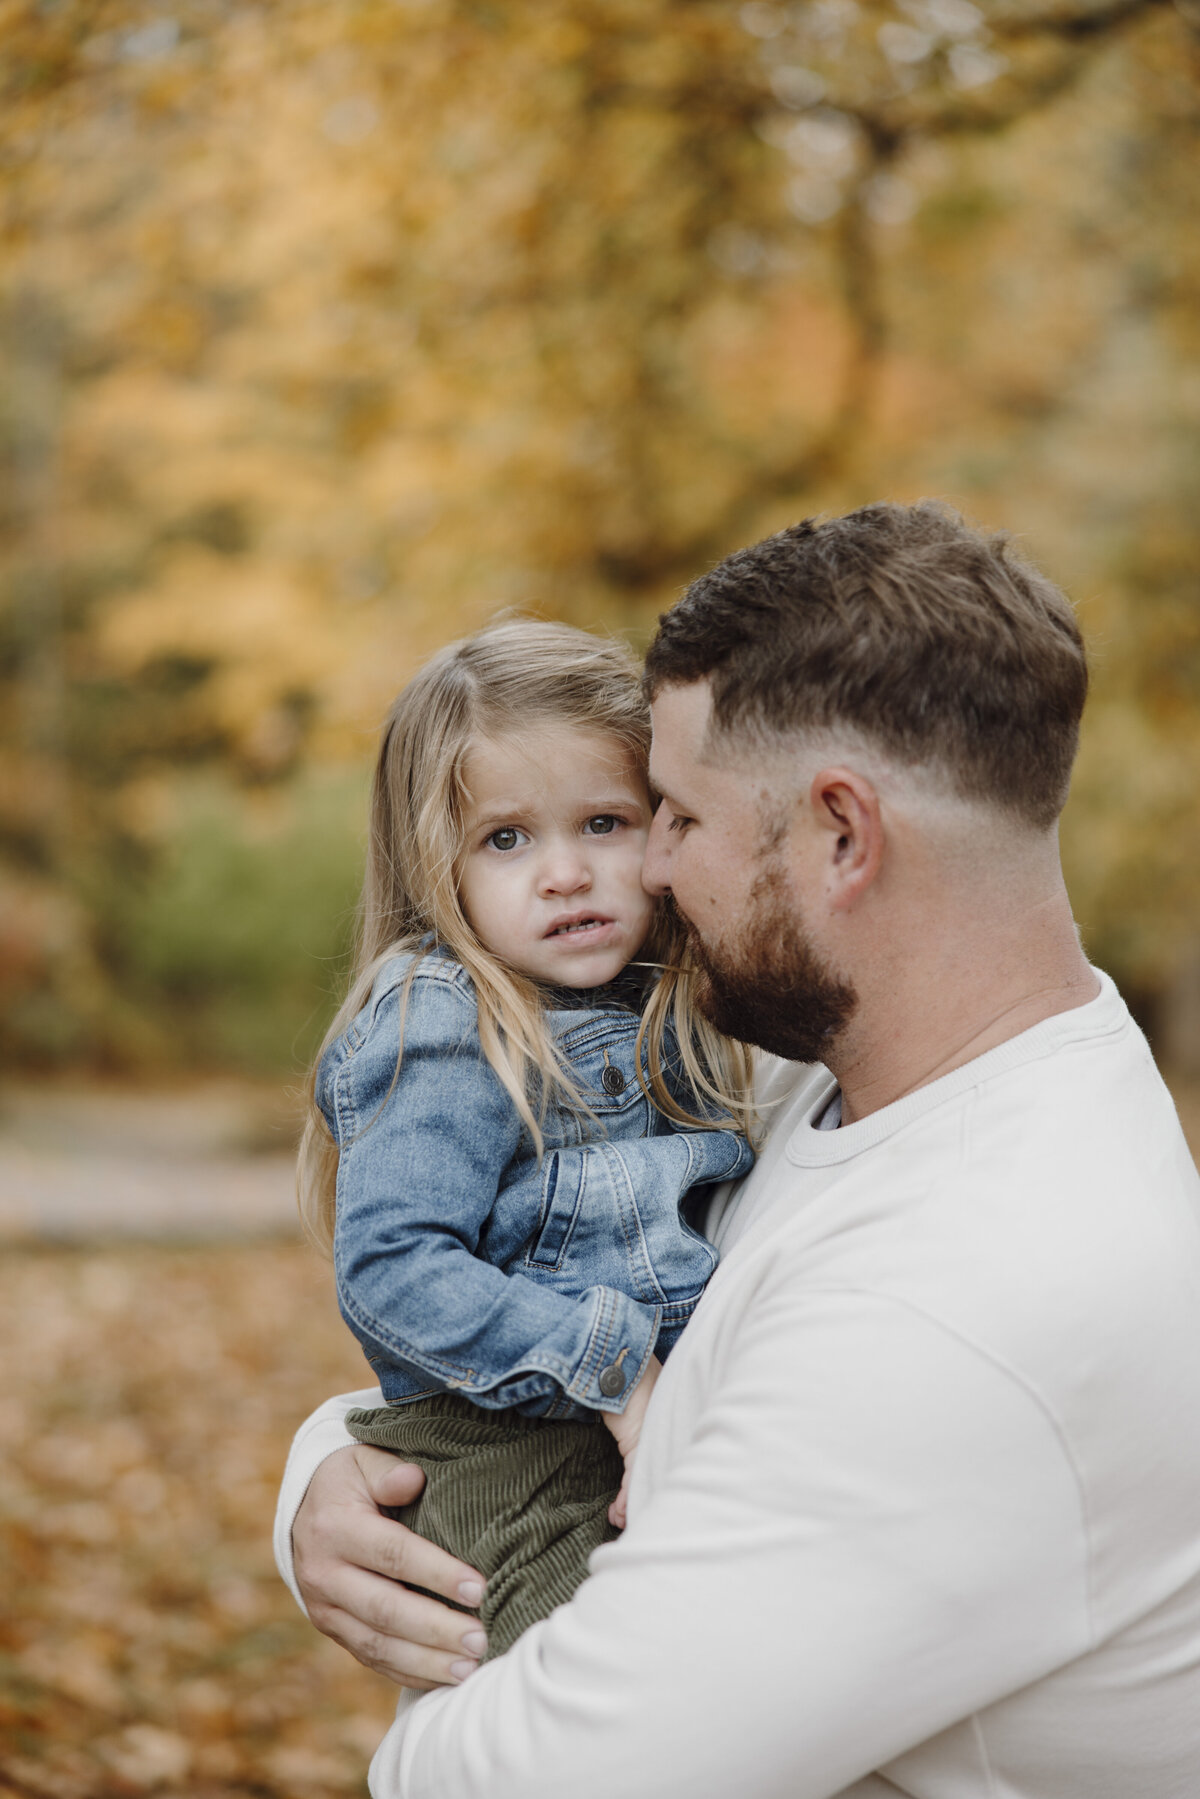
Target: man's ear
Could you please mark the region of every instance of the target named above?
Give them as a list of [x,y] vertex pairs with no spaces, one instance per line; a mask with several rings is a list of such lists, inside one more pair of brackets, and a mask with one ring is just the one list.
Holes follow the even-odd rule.
[[809,791],[812,821],[825,838],[824,864],[827,899],[832,911],[848,910],[860,900],[877,877],[883,860],[884,835],[878,791],[866,777],[843,766],[831,766],[817,771]]

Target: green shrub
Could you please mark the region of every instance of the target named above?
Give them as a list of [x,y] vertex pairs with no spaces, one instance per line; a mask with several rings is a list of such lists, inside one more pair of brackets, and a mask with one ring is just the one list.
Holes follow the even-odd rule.
[[211,776],[179,788],[175,814],[160,854],[139,880],[108,884],[98,899],[104,964],[125,1000],[166,1038],[168,1060],[179,1064],[230,1066],[263,1073],[295,1070],[310,1059],[333,1010],[349,954],[363,858],[365,779],[359,772],[307,776],[265,800]]

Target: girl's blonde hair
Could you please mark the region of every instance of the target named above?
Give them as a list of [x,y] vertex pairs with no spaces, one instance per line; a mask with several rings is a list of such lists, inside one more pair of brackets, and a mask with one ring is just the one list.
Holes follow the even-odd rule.
[[[436,942],[467,970],[476,991],[481,1048],[510,1096],[540,1156],[543,1147],[540,1120],[550,1093],[585,1113],[588,1109],[549,1034],[537,985],[486,949],[466,919],[458,894],[467,804],[463,765],[476,744],[549,722],[616,737],[645,776],[650,746],[650,720],[635,658],[624,644],[564,625],[519,618],[492,626],[439,652],[395,700],[384,728],[371,793],[366,871],[360,907],[358,946],[350,987],[313,1065],[299,1164],[300,1211],[307,1234],[326,1253],[332,1248],[338,1150],[315,1098],[319,1060],[366,1003],[383,963],[397,954],[413,954],[402,1006],[420,959]],[[670,1118],[692,1128],[751,1127],[750,1068],[747,1048],[717,1033],[691,1006],[684,929],[673,909],[660,904],[640,959],[663,968],[644,1011],[637,1042],[639,1077],[653,1102]],[[719,1120],[683,1109],[667,1089],[662,1066],[664,1031],[672,1023],[698,1109],[705,1100],[724,1114]]]

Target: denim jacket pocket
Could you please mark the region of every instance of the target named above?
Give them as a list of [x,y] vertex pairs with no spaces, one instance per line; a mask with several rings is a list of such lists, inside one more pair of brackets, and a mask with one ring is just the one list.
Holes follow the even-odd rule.
[[553,1106],[546,1143],[568,1145],[596,1139],[598,1131],[602,1141],[611,1132],[622,1138],[651,1135],[651,1108],[638,1076],[635,1049],[638,1021],[621,1013],[597,1014],[557,1035],[558,1046],[567,1062],[588,1116],[578,1116],[562,1106]]
[[566,1159],[555,1150],[545,1156],[539,1235],[528,1257],[528,1265],[541,1269],[559,1269],[568,1248],[584,1191],[585,1160],[579,1156]]

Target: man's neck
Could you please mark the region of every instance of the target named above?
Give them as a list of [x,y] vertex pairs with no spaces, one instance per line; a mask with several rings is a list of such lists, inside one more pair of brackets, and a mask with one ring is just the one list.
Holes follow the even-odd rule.
[[842,1123],[850,1124],[939,1079],[1052,1016],[1082,1006],[1096,997],[1100,985],[1083,955],[1064,894],[1040,905],[1015,928],[991,923],[960,937],[953,952],[932,932],[927,954],[891,961],[875,973],[875,993],[861,992],[858,1013],[827,1060],[843,1091]]

